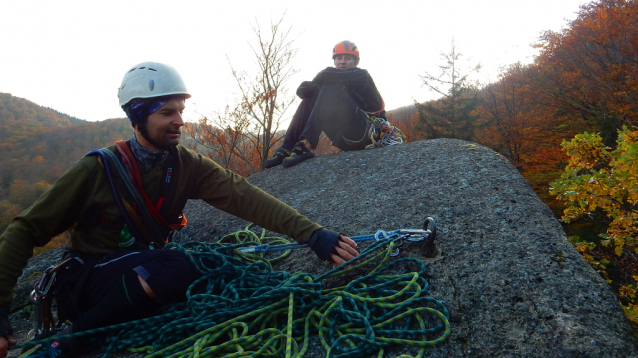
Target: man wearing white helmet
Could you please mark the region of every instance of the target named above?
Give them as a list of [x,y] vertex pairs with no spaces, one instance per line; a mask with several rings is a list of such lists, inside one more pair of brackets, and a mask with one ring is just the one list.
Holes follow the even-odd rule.
[[[73,323],[58,335],[87,330],[147,316],[163,305],[185,299],[186,288],[200,275],[180,250],[162,250],[171,231],[179,229],[187,223],[182,211],[188,199],[202,199],[211,205],[273,231],[288,235],[301,243],[308,244],[320,258],[338,265],[357,256],[356,243],[307,219],[292,208],[249,183],[242,177],[221,167],[208,158],[179,145],[185,102],[191,96],[175,68],[161,63],[145,62],[135,66],[126,73],[118,92],[120,105],[132,123],[134,134],[130,140],[99,151],[94,151],[80,160],[29,208],[15,218],[0,237],[0,357],[6,357],[8,346],[17,344],[8,318],[14,285],[36,246],[43,246],[52,238],[71,227],[71,237],[53,288],[58,307],[58,313]],[[72,354],[77,342],[61,338],[38,352],[39,356]],[[136,188],[127,192],[123,183],[127,178],[117,177],[118,164],[123,168]]]
[[341,41],[334,46],[332,53],[334,65],[323,70],[311,81],[305,81],[297,88],[297,94],[302,100],[289,126],[282,146],[276,150],[273,156],[266,161],[265,168],[270,168],[281,164],[285,167],[290,167],[315,156],[313,151],[317,146],[320,135],[323,131],[332,142],[333,146],[345,151],[360,150],[373,142],[368,138],[372,123],[369,116],[385,118],[384,102],[367,70],[357,68],[360,58],[358,47],[352,41]]

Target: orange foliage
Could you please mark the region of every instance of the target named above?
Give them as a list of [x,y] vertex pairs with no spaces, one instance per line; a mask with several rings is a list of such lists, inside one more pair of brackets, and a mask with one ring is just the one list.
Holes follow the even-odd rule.
[[70,235],[68,231],[65,232],[55,237],[48,243],[45,246],[41,247],[36,247],[34,250],[34,256],[37,256],[47,251],[60,246],[64,245],[69,242],[70,238]]
[[[263,137],[260,132],[255,133],[249,130],[251,123],[240,105],[232,111],[228,106],[223,114],[217,114],[211,120],[207,117],[201,118],[198,124],[186,123],[184,132],[196,142],[195,150],[199,146],[204,147],[209,157],[225,168],[247,177],[261,170],[263,158]],[[273,147],[283,135],[274,133],[269,136],[271,142],[269,148]]]
[[542,49],[536,63],[542,69],[538,77],[539,84],[544,84],[544,100],[558,114],[586,120],[594,125],[596,131],[600,132],[605,144],[614,146],[618,128],[623,124],[638,124],[638,12],[638,2],[627,0],[603,0],[582,6],[577,19],[572,22],[570,27],[560,32],[549,31],[544,34],[538,47]]
[[402,108],[397,111],[393,113],[389,113],[387,116],[388,121],[394,126],[398,128],[403,132],[406,137],[407,142],[412,142],[417,140],[422,133],[415,129],[415,126],[418,120],[418,114],[409,114],[405,108]]
[[336,153],[340,151],[338,148],[332,146],[332,142],[331,141],[323,132],[319,139],[318,144],[314,151],[315,155],[321,155],[325,154]]
[[526,169],[536,169],[534,163],[548,163],[546,159],[546,149],[558,156],[554,158],[562,158],[559,144],[562,140],[575,134],[574,122],[563,116],[558,116],[553,113],[554,109],[541,104],[542,89],[534,85],[534,79],[538,72],[537,66],[526,66],[516,63],[506,68],[499,76],[499,80],[486,86],[481,92],[482,100],[478,108],[479,114],[486,125],[477,136],[479,141],[503,154],[514,165],[521,170]]

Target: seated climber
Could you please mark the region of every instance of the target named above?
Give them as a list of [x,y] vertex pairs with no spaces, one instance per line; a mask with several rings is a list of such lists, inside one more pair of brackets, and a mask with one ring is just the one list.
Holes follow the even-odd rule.
[[52,288],[58,309],[58,318],[72,322],[51,338],[51,346],[45,345],[32,354],[39,357],[74,354],[78,341],[62,335],[90,330],[151,315],[164,305],[185,300],[187,287],[201,276],[182,251],[163,249],[171,230],[178,230],[187,223],[182,211],[188,199],[201,199],[217,208],[276,232],[290,236],[300,243],[307,243],[320,258],[339,265],[358,256],[355,242],[310,220],[279,200],[249,183],[242,177],[221,167],[210,159],[179,145],[185,102],[190,96],[181,77],[173,67],[161,63],[145,62],[130,68],[124,76],[118,93],[119,103],[132,123],[134,134],[128,142],[121,141],[108,148],[93,151],[76,163],[30,207],[15,218],[0,237],[0,357],[7,356],[9,346],[17,344],[9,318],[11,300],[17,280],[36,246],[43,246],[55,236],[70,228],[71,236]]
[[285,167],[290,167],[315,156],[313,151],[317,146],[319,137],[323,131],[332,142],[333,146],[345,151],[360,150],[370,144],[369,133],[372,123],[368,116],[385,118],[384,102],[376,87],[372,78],[366,70],[357,68],[360,59],[358,47],[351,41],[342,41],[335,45],[332,56],[335,67],[329,67],[320,72],[312,81],[305,81],[298,88],[296,93],[302,100],[287,130],[283,144],[265,164],[265,168],[270,168],[281,164]]

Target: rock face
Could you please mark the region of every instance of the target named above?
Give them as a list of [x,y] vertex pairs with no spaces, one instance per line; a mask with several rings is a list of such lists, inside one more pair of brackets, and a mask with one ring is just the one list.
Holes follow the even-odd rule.
[[[401,254],[419,258],[429,263],[430,296],[445,302],[450,314],[452,333],[448,341],[427,351],[428,357],[625,357],[638,356],[636,340],[616,298],[605,282],[569,243],[559,223],[547,206],[540,200],[522,176],[506,159],[490,149],[464,141],[443,139],[416,142],[387,148],[320,156],[290,168],[275,167],[250,177],[250,181],[325,226],[352,236],[372,234],[379,230],[421,228],[425,217],[430,216],[435,219],[438,229],[437,244],[439,256],[427,260],[418,249]],[[183,238],[215,238],[244,228],[248,224],[199,202],[193,202],[187,208],[188,225],[179,235]],[[327,271],[329,266],[318,261],[313,255],[296,251],[283,268],[293,271]]]
[[[278,167],[261,172],[249,178],[251,182],[294,207],[303,214],[329,228],[353,236],[372,234],[378,230],[421,228],[425,217],[435,218],[438,229],[436,258],[425,258],[418,246],[402,247],[401,255],[419,258],[428,264],[429,295],[444,302],[449,311],[452,334],[445,343],[427,350],[428,357],[638,357],[638,345],[620,306],[606,283],[569,243],[559,223],[518,172],[507,160],[490,149],[465,141],[443,139],[418,142],[380,149],[324,155],[287,169]],[[189,202],[185,212],[190,224],[175,236],[176,241],[213,241],[226,234],[245,228],[248,223],[219,211],[201,202]],[[331,268],[306,250],[296,250],[276,268],[293,271],[324,272]]]

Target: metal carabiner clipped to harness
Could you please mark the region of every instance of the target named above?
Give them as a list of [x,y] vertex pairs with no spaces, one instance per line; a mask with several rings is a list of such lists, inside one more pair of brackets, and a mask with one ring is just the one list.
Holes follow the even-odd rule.
[[48,267],[45,271],[41,279],[38,281],[30,295],[30,297],[34,304],[33,321],[33,329],[28,333],[27,337],[30,339],[34,339],[51,330],[55,328],[55,320],[53,316],[51,304],[53,292],[50,291],[56,280],[57,271],[74,257],[69,257],[56,265]]
[[55,266],[51,266],[46,269],[42,277],[35,286],[33,291],[31,292],[30,297],[34,305],[32,318],[33,330],[28,333],[28,338],[33,339],[52,328],[54,323],[51,308],[49,292],[52,286],[55,281],[56,271],[52,271]]

